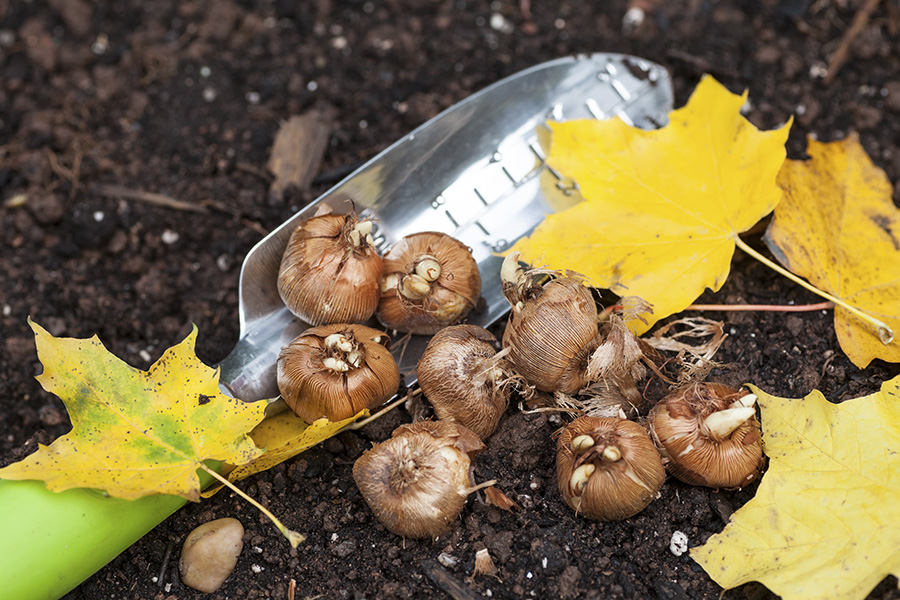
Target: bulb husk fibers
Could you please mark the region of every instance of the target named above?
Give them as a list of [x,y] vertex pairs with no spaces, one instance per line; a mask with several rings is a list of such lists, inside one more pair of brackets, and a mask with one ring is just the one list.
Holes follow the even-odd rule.
[[417,334],[434,334],[443,327],[460,322],[477,304],[481,291],[481,279],[477,264],[469,248],[449,235],[436,232],[422,232],[403,237],[384,254],[381,295],[377,310],[377,318],[388,329]]
[[344,215],[322,214],[301,222],[293,232],[282,257],[277,283],[280,296],[291,312],[311,325],[365,322],[375,313],[379,299],[379,281],[382,269],[382,260],[371,242],[371,221],[360,221],[355,214]]
[[277,383],[282,396],[289,407],[306,422],[311,423],[322,417],[337,421],[349,418],[365,408],[375,408],[395,394],[400,382],[399,369],[389,350],[391,338],[385,333],[366,326],[354,324],[334,324],[307,329],[282,350],[277,362]]
[[557,471],[559,488],[565,502],[578,513],[595,520],[604,521],[622,520],[640,512],[657,497],[666,475],[656,448],[643,427],[629,420],[617,418],[582,416],[568,425],[557,440]]
[[441,421],[424,421],[398,427],[390,439],[376,445],[361,456],[353,466],[353,475],[361,494],[375,515],[386,528],[397,535],[414,538],[434,537],[447,531],[451,522],[459,515],[472,488],[470,469],[472,457],[483,449],[484,445],[477,435],[459,424]]
[[542,270],[523,270],[515,264],[519,253],[513,253],[506,258],[502,274],[504,294],[512,307],[503,339],[503,349],[509,349],[508,359],[517,373],[538,390],[553,393],[575,394],[589,382],[588,366],[591,355],[599,344],[597,307],[589,289],[584,286],[580,278],[553,272],[554,278],[542,285],[534,281],[534,276],[548,273]]
[[483,328],[473,325],[454,325],[441,330],[430,340],[417,366],[419,385],[432,406],[438,419],[458,423],[470,429],[483,440],[493,433],[508,405],[512,387],[503,384],[511,374],[510,364],[502,357],[498,357],[495,347],[497,340],[492,334]]
[[649,413],[648,422],[652,436],[665,462],[667,470],[680,480],[690,484],[718,488],[740,488],[758,478],[764,464],[759,421],[752,415],[725,436],[712,431],[705,425],[712,414],[740,406],[741,399],[749,397],[748,392],[717,383],[696,383],[674,391],[661,400]]

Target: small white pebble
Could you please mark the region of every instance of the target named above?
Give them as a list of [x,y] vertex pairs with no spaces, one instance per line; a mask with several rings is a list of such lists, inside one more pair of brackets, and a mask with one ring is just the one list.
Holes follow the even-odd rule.
[[686,534],[681,531],[676,530],[672,535],[669,547],[670,551],[676,556],[681,556],[688,551],[688,538]]
[[828,68],[824,62],[818,61],[811,66],[809,70],[809,76],[815,79],[824,78],[828,72]]
[[541,562],[542,566],[542,568],[546,569],[548,564],[548,560],[547,557],[543,557]]
[[443,551],[438,557],[438,562],[445,567],[451,568],[457,565],[459,561],[459,559]]
[[149,362],[152,358],[151,354],[145,349],[141,349],[139,353],[140,358],[146,362]]
[[172,592],[171,591],[172,587],[172,583],[170,582],[168,583],[166,583],[164,587],[166,593]]
[[338,535],[337,533],[333,533],[331,537],[331,541],[334,542],[338,540]]
[[261,547],[257,546],[253,546],[252,548],[254,552],[258,553],[262,553],[263,551],[263,549]]
[[245,99],[246,97],[247,102],[254,105],[259,104],[261,98],[259,92],[251,91],[246,94]]
[[180,237],[178,233],[169,229],[165,229],[161,235],[161,240],[164,244],[169,245],[176,243]]
[[308,82],[306,87],[308,91],[312,92],[317,90],[318,89],[318,85],[316,81],[312,80],[312,81]]
[[554,27],[559,30],[565,29],[566,25],[566,24],[565,20],[561,18],[557,18],[554,22]]
[[529,572],[526,573],[526,578],[531,579],[533,578],[533,573],[529,571]]
[[263,566],[256,564],[251,565],[251,570],[256,574],[258,574],[265,570]]
[[93,218],[96,222],[100,222],[104,221],[105,215],[103,211],[95,211],[93,214]]
[[91,51],[96,55],[100,55],[104,54],[108,47],[108,36],[104,33],[99,33],[91,45]]
[[156,583],[158,581],[158,577],[157,576],[153,576],[152,578],[151,576],[151,582]]
[[627,35],[629,34],[642,25],[645,19],[645,14],[644,10],[638,7],[631,7],[625,13],[622,20],[622,32]]
[[202,66],[199,71],[201,77],[206,78],[210,77],[211,73],[211,69],[207,66]]
[[494,30],[503,33],[511,33],[514,29],[513,25],[501,14],[496,12],[491,15],[490,22],[490,27]]
[[232,262],[231,258],[228,254],[223,254],[216,258],[216,263],[219,270],[223,272],[227,272],[231,268]]
[[215,100],[217,96],[217,92],[211,87],[207,87],[203,89],[202,95],[203,99],[207,102],[211,102]]
[[0,47],[8,47],[12,45],[16,42],[16,34],[13,30],[5,29],[0,31]]
[[3,316],[8,316],[11,314],[12,310],[11,306],[7,304],[3,306],[2,311]]

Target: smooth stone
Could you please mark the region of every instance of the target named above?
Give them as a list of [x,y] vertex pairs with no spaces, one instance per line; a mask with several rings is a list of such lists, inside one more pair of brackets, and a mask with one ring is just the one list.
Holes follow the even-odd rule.
[[240,522],[233,518],[222,518],[205,523],[196,528],[187,536],[182,550],[179,566],[182,582],[186,585],[201,592],[210,593],[219,589],[235,567],[243,546],[244,529]]

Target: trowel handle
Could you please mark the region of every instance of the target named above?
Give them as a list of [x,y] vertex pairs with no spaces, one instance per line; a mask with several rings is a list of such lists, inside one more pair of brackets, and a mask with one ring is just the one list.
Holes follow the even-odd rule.
[[[90,489],[73,489],[58,493],[48,491],[42,481],[16,481],[0,479],[0,565],[0,600],[57,600],[100,569],[186,503],[185,498],[168,495],[154,495],[135,500],[112,499]],[[202,471],[198,471],[203,488],[212,482],[212,477]],[[209,461],[209,466],[217,468],[220,464]]]

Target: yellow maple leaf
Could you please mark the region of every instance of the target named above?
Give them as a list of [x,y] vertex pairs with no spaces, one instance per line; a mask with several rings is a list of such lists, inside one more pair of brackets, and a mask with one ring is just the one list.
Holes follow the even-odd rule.
[[37,351],[45,371],[37,378],[46,390],[59,396],[66,404],[73,426],[72,431],[20,461],[0,470],[0,479],[41,479],[52,492],[79,487],[98,488],[117,498],[132,499],[154,494],[178,495],[197,502],[200,498],[200,481],[196,472],[204,460],[217,460],[239,465],[251,461],[262,453],[247,434],[264,418],[265,402],[247,403],[222,394],[218,386],[218,371],[203,364],[194,353],[196,326],[183,342],[169,349],[148,371],[136,370],[110,353],[95,336],[89,339],[56,338],[29,320],[36,336]]
[[548,163],[565,176],[573,177],[586,200],[560,213],[548,215],[529,238],[521,239],[512,250],[521,252],[523,260],[557,269],[569,269],[585,274],[594,286],[608,288],[621,295],[638,296],[653,304],[654,312],[647,325],[635,324],[638,334],[648,329],[655,321],[688,307],[707,287],[717,291],[727,277],[738,234],[750,228],[773,209],[782,195],[774,180],[784,160],[789,125],[775,131],[761,132],[739,114],[747,95],[734,95],[708,75],[703,78],[685,106],[671,113],[668,126],[650,132],[629,126],[620,120],[552,122],[553,137]]
[[719,585],[727,589],[755,579],[787,600],[809,599],[850,600],[863,598],[888,574],[900,576],[900,431],[900,376],[884,383],[878,393],[832,405],[818,390],[801,399],[777,398],[750,386],[758,396],[762,412],[763,442],[771,462],[753,499],[735,513],[723,532],[712,536],[704,545],[692,550],[691,555]]
[[[369,415],[369,409],[364,409],[354,416],[344,420],[333,422],[325,418],[317,420],[312,424],[308,424],[289,410],[266,418],[250,432],[250,436],[258,447],[266,449],[261,456],[245,464],[227,468],[227,480],[233,483],[277,465],[295,456],[335,435],[358,419]],[[216,482],[202,493],[202,497],[210,497],[222,488],[224,484]]]
[[[784,198],[775,210],[775,215],[766,235],[766,243],[782,264],[826,292],[879,319],[895,331],[900,330],[900,211],[893,205],[891,184],[884,172],[873,164],[855,135],[829,144],[809,139],[807,161],[786,161],[777,179],[784,191]],[[856,366],[863,368],[874,358],[900,363],[900,342],[885,343],[876,330],[843,307],[835,306],[835,329],[842,349]]]

